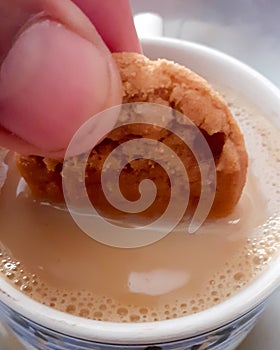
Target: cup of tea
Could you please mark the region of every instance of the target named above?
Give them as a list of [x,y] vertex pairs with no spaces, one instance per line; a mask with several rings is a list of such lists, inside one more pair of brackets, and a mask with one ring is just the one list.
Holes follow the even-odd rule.
[[224,218],[207,220],[192,234],[175,229],[154,242],[126,248],[111,246],[86,235],[76,224],[65,207],[35,200],[30,197],[16,167],[13,154],[2,151],[0,183],[2,187],[0,194],[0,245],[1,255],[0,290],[0,306],[1,318],[23,343],[36,349],[131,349],[162,350],[235,349],[253,327],[264,308],[268,298],[280,284],[280,160],[279,156],[280,144],[280,91],[270,82],[250,67],[231,57],[220,52],[201,45],[174,39],[157,37],[142,40],[144,54],[151,59],[163,58],[174,61],[189,68],[209,81],[225,98],[244,135],[249,161],[247,180],[240,200],[232,214]]

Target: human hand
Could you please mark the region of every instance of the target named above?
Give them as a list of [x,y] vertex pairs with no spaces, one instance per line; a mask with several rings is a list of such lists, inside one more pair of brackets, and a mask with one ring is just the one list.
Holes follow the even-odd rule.
[[136,34],[130,9],[129,0],[72,0],[0,0],[0,146],[14,150],[20,153],[56,157],[62,157],[68,144],[76,130],[90,117],[107,108],[121,103],[121,86],[119,74],[109,51],[129,51],[140,52],[141,48]]

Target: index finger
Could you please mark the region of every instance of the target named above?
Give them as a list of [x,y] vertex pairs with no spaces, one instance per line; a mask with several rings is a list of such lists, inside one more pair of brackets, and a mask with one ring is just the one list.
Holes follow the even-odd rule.
[[134,24],[129,0],[120,0],[116,1],[108,0],[71,0],[76,4],[77,4],[88,17],[94,25],[104,41],[112,52],[120,52],[124,51],[131,52],[137,52],[141,53],[141,48]]

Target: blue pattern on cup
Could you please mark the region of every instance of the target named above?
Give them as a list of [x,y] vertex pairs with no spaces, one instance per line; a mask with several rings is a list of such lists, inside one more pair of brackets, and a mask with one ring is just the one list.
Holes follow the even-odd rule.
[[0,313],[2,318],[13,331],[26,343],[31,345],[39,350],[85,350],[89,349],[94,350],[114,350],[118,349],[129,350],[232,350],[237,346],[253,327],[257,319],[264,307],[264,302],[242,316],[226,325],[203,334],[184,339],[179,339],[175,341],[167,341],[163,343],[159,342],[156,344],[116,344],[102,343],[78,338],[63,334],[51,329],[48,329],[26,318],[13,310],[0,301]]

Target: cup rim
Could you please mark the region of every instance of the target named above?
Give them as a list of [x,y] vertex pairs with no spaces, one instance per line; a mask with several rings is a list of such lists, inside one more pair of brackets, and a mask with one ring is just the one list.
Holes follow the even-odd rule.
[[[233,296],[217,305],[198,313],[168,320],[140,323],[121,323],[90,320],[55,310],[31,299],[16,289],[4,279],[0,278],[0,300],[9,307],[33,322],[56,332],[70,336],[109,344],[114,343],[120,344],[124,343],[143,344],[155,341],[176,340],[203,334],[232,322],[260,304],[280,285],[280,254],[257,279]],[[186,51],[191,50],[203,55],[209,55],[220,61],[234,66],[248,78],[253,78],[264,88],[280,102],[280,90],[266,78],[249,66],[226,54],[203,45],[177,39],[160,37],[156,38],[142,39],[142,43],[148,45],[162,45],[172,48],[181,48]]]

